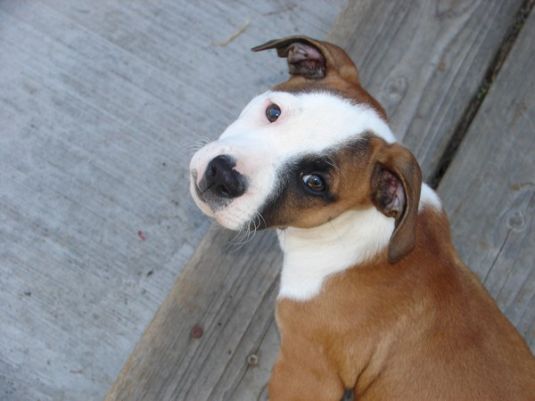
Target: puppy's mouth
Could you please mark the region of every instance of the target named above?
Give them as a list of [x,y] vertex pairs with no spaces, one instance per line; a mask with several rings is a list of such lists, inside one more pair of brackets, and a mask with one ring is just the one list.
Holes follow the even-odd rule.
[[206,179],[197,180],[198,174],[196,170],[191,170],[191,178],[192,184],[197,200],[198,205],[204,213],[213,218],[215,213],[220,211],[227,207],[234,199],[219,196],[214,194],[213,191],[214,184],[208,183]]
[[195,193],[199,201],[206,205],[215,213],[216,209],[213,197],[210,197],[210,189],[213,185],[208,185],[205,180],[197,181],[198,174],[195,170],[191,172],[191,178]]
[[208,199],[206,199],[205,195],[208,188],[204,188],[200,187],[197,180],[198,174],[196,170],[191,170],[190,177],[190,192],[193,199],[197,205],[204,213],[210,217],[214,217],[212,215],[214,211],[210,205]]
[[191,181],[194,188],[195,192],[197,196],[201,201],[205,202],[204,198],[203,197],[203,192],[207,190],[207,188],[204,189],[204,191],[200,188],[198,183],[197,180],[198,175],[196,170],[192,170],[194,171],[191,171]]
[[195,192],[198,198],[205,203],[207,203],[207,201],[205,198],[205,194],[210,190],[211,186],[206,184],[205,180],[200,180],[202,181],[198,183],[197,178],[198,176],[196,171],[195,170],[191,172],[191,176],[192,182],[194,186]]

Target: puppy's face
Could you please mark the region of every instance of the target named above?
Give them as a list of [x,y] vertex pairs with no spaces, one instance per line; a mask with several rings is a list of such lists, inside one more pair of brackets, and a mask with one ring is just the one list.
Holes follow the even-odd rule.
[[300,37],[271,42],[257,49],[277,48],[281,56],[288,58],[292,79],[257,97],[245,107],[238,119],[225,130],[219,139],[205,146],[194,155],[190,163],[192,196],[201,210],[227,228],[237,230],[251,225],[255,227],[314,227],[329,221],[347,210],[377,207],[380,211],[401,221],[407,215],[409,203],[414,203],[414,187],[419,191],[419,170],[412,155],[399,145],[393,144],[394,138],[387,124],[381,106],[359,86],[357,70],[342,50],[332,45]]
[[191,183],[192,196],[203,211],[229,229],[239,229],[251,222],[264,226],[290,226],[308,227],[321,224],[351,207],[363,206],[372,200],[369,196],[372,170],[370,161],[380,141],[373,141],[373,137],[392,142],[393,138],[389,128],[373,109],[366,105],[355,104],[335,94],[326,92],[294,93],[270,91],[255,98],[246,106],[237,120],[215,141],[202,148],[193,156],[190,166],[192,178]]

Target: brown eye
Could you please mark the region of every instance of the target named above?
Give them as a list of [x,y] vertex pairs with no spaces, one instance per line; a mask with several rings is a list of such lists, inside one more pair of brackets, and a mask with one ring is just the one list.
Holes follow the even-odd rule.
[[307,189],[313,192],[317,193],[325,191],[326,186],[325,185],[324,179],[320,176],[315,174],[308,174],[302,176],[302,180]]
[[267,117],[268,121],[273,122],[277,120],[281,114],[281,110],[279,106],[276,104],[272,103],[267,107],[265,112]]

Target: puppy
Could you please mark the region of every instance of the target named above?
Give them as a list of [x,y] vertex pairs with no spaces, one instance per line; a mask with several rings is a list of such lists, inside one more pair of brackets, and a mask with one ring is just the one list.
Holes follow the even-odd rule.
[[453,401],[494,400],[535,401],[535,359],[525,342],[501,312],[475,276],[461,262],[452,244],[447,219],[436,194],[422,182],[420,167],[409,150],[397,143],[388,125],[383,107],[361,87],[357,69],[343,50],[335,45],[301,36],[271,41],[252,50],[276,49],[279,56],[287,59],[291,78],[254,98],[218,139],[199,150],[191,160],[191,194],[202,211],[228,229],[238,230],[251,226],[276,228],[284,257],[276,314],[282,344],[269,384],[270,401],[340,401],[346,389],[352,389],[359,400]]

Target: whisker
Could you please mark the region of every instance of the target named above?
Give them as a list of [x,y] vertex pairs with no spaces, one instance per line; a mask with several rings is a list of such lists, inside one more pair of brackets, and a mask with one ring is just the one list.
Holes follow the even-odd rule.
[[212,141],[212,139],[206,138],[201,138],[196,141],[196,142],[188,144],[187,147],[188,151],[192,153],[196,152],[197,151]]
[[[259,218],[263,223],[264,227],[267,227],[267,224],[265,219],[261,213],[260,212],[256,212],[257,217],[259,217]],[[260,225],[260,222],[259,223]]]
[[[255,212],[253,218],[246,223],[240,231],[238,235],[231,240],[232,250],[236,251],[240,249],[252,240],[256,234],[261,223],[260,219],[261,220],[265,222],[264,218],[259,212]],[[240,235],[244,239],[237,240]]]

